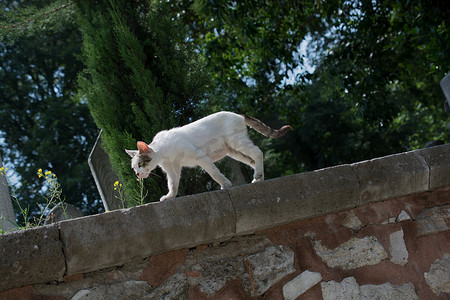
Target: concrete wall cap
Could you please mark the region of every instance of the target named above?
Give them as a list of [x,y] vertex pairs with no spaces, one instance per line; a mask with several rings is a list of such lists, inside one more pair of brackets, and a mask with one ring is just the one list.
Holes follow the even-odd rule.
[[419,152],[424,158],[428,165],[430,174],[429,175],[430,178],[429,183],[429,189],[433,190],[440,187],[450,185],[450,144],[442,145],[418,150]]
[[233,208],[226,192],[222,191],[184,197],[157,203],[152,203],[127,209],[114,211],[95,216],[66,221],[60,223],[61,236],[66,257],[67,269],[67,274],[92,271],[111,266],[119,265],[136,257],[145,257],[171,250],[194,246],[209,240],[209,242],[231,238],[235,231],[235,218]]
[[0,272],[2,280],[0,280],[0,291],[31,284],[45,282],[55,280],[63,277],[66,270],[65,265],[65,260],[59,235],[59,231],[57,225],[49,225],[47,226],[34,228],[26,230],[17,231],[4,235],[0,235]]
[[352,169],[348,164],[309,172],[298,174],[234,188],[228,191],[236,213],[236,234],[246,234],[271,227],[346,209],[356,207],[359,200],[359,191],[358,182]]
[[419,151],[412,151],[401,153],[356,163],[351,165],[357,177],[360,189],[360,200],[358,205],[362,206],[371,203],[420,192],[427,191],[429,186],[429,168],[426,161]]

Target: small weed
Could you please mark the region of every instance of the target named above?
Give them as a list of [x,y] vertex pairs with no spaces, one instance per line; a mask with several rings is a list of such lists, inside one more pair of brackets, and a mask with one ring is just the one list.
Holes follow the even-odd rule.
[[123,188],[123,184],[118,181],[117,180],[114,184],[114,189],[117,193],[118,194],[114,196],[121,202],[121,208],[126,208],[126,201],[124,192]]
[[35,226],[40,226],[45,219],[45,214],[47,214],[50,209],[57,205],[61,203],[61,207],[63,210],[63,214],[66,215],[65,208],[66,210],[66,206],[64,205],[65,199],[62,195],[62,190],[61,186],[58,182],[56,174],[50,171],[46,171],[43,173],[42,169],[39,169],[37,173],[38,177],[45,179],[45,183],[48,188],[46,195],[43,195],[44,199],[46,200],[43,205],[38,205],[40,208],[40,214],[38,218],[35,218]]
[[[143,180],[142,178],[137,178],[139,192],[139,196],[135,197],[135,203],[137,203],[137,205],[141,205],[145,203],[145,199],[148,195],[148,191],[145,191],[144,187]],[[126,200],[124,191],[123,186],[123,184],[118,181],[117,180],[114,184],[114,189],[117,193],[118,194],[114,196],[121,202],[122,206],[122,208],[126,208]]]
[[140,197],[137,202],[138,202],[139,205],[141,205],[145,203],[145,199],[148,195],[148,191],[145,192],[145,196],[144,193],[144,188],[143,179],[141,178],[137,178],[137,180],[139,183]]
[[[11,197],[13,201],[19,209],[25,223],[22,226],[18,225],[12,220],[6,220],[13,224],[19,229],[26,229],[34,227],[41,226],[45,220],[45,216],[52,208],[60,203],[64,211],[65,208],[64,203],[65,199],[62,195],[62,188],[58,182],[56,174],[55,174],[50,171],[43,172],[41,168],[37,172],[38,177],[45,179],[44,185],[46,188],[46,193],[42,196],[45,200],[43,204],[36,203],[40,210],[37,217],[34,217],[30,220],[29,216],[30,210],[29,206],[23,208],[17,196],[15,187],[12,185],[10,180],[6,173],[7,169],[6,167],[0,167],[0,174],[6,177],[7,184],[10,188],[11,193]],[[6,232],[0,228],[0,235]]]

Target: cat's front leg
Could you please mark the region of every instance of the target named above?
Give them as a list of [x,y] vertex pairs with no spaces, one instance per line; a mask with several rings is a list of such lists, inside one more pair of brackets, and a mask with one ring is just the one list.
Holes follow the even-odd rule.
[[174,198],[177,196],[180,178],[181,171],[181,167],[179,165],[171,164],[169,165],[162,166],[163,171],[165,172],[167,176],[168,190],[168,194],[160,198],[160,202],[165,200]]
[[160,200],[160,202],[165,200],[175,198],[177,196],[178,190],[178,184],[175,185],[168,180],[168,187],[169,191],[166,195],[161,197]]

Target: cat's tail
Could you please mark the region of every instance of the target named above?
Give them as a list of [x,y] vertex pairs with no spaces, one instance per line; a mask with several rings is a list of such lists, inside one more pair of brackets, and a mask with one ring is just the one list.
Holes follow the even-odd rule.
[[277,130],[270,127],[265,124],[261,121],[257,119],[244,114],[241,115],[245,118],[245,123],[250,127],[262,134],[268,137],[276,139],[280,138],[285,135],[288,131],[292,129],[291,125],[286,125]]

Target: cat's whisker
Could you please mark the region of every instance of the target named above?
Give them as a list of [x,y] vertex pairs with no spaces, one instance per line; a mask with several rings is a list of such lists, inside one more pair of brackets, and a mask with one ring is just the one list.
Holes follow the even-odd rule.
[[149,175],[152,175],[160,178],[164,178],[156,173],[150,172]]

